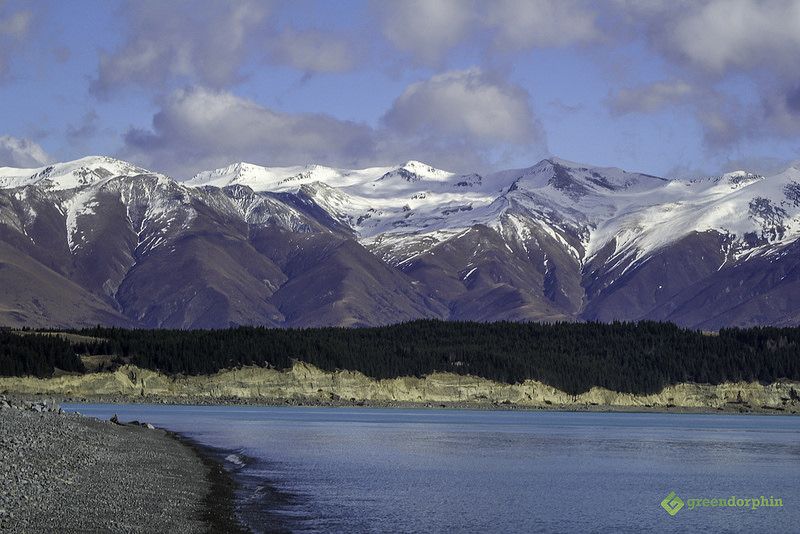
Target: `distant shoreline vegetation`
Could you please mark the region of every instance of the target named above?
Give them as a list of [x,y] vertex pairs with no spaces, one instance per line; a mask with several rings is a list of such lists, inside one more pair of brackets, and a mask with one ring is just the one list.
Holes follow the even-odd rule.
[[102,327],[65,331],[0,330],[0,376],[32,375],[45,378],[57,371],[88,373],[84,361],[106,355],[106,368],[128,363],[168,374],[202,375],[243,366],[264,366],[285,370],[299,359],[326,371],[351,370],[377,379],[404,376],[423,376],[437,371],[471,375],[506,383],[518,383],[531,378],[576,395],[597,386],[620,392],[647,394],[659,392],[666,386],[686,382],[717,384],[738,381],[769,383],[781,380],[800,380],[800,328],[728,328],[709,334],[659,322],[571,323],[546,324],[501,322],[483,323],[422,320],[382,327],[283,329],[242,327],[220,330],[132,330]]

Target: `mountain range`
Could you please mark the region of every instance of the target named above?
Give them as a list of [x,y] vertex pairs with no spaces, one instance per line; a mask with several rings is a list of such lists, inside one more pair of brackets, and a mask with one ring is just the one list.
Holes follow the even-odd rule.
[[314,165],[272,168],[243,163],[200,173],[185,183],[110,157],[90,157],[36,169],[0,168],[0,326],[72,327],[96,324],[156,328],[213,328],[247,324],[286,327],[379,325],[421,318],[485,321],[603,321],[654,319],[709,331],[728,326],[800,324],[800,168],[792,167],[771,177],[742,171],[691,180],[677,180],[548,158],[528,168],[485,174],[456,174],[413,160],[397,166],[350,170]]

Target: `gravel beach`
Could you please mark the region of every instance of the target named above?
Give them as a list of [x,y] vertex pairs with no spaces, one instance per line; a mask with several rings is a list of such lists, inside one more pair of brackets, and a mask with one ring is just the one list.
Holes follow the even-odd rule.
[[95,420],[75,414],[60,413],[58,406],[52,403],[11,401],[0,397],[0,530],[14,532],[122,532],[129,533],[162,532],[179,533],[237,531],[232,505],[232,484],[224,470],[191,445],[162,430]]

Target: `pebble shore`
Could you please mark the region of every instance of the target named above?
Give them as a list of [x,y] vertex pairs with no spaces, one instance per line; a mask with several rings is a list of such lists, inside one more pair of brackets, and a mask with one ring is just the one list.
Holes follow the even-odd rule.
[[234,520],[209,513],[209,508],[220,507],[232,516],[231,502],[218,502],[232,497],[229,486],[219,494],[220,480],[225,478],[225,471],[217,468],[190,446],[164,431],[137,425],[122,425],[62,412],[56,403],[44,401],[15,401],[0,397],[0,479],[3,487],[0,493],[0,531],[23,533],[55,532],[188,533],[225,530],[226,521],[231,521],[231,530],[236,530]]

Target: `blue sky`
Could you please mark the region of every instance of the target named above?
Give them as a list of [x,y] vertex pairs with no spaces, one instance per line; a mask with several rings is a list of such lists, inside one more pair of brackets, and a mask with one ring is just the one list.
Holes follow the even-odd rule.
[[548,155],[599,165],[610,165],[667,176],[710,174],[742,167],[767,173],[800,158],[800,4],[797,0],[588,1],[568,0],[424,0],[316,2],[212,1],[0,1],[0,165],[32,166],[94,154],[114,155],[180,178],[239,160],[268,165],[315,163],[344,166],[385,165],[416,158],[457,172],[527,166]]

